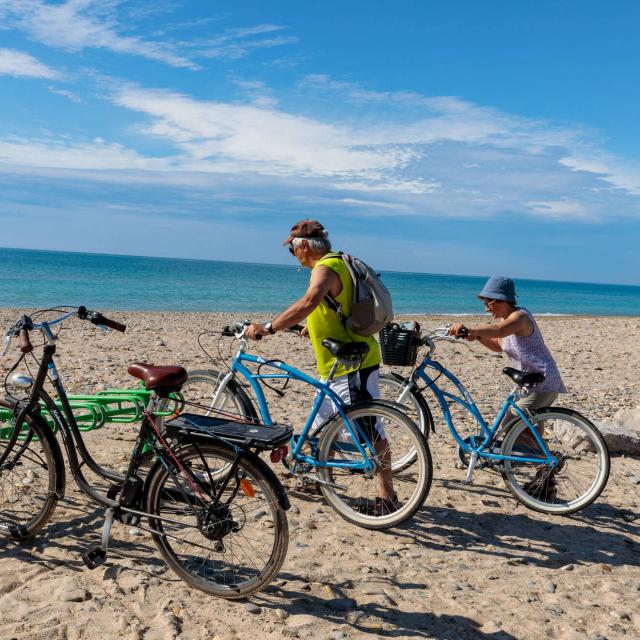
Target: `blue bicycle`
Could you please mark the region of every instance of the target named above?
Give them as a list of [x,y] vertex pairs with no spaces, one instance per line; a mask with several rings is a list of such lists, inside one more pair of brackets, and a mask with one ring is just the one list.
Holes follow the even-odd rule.
[[[289,451],[271,456],[273,461],[282,461],[295,476],[298,487],[316,482],[325,499],[336,512],[349,522],[368,529],[385,529],[397,525],[411,517],[423,504],[430,489],[432,477],[432,463],[427,441],[408,417],[391,403],[369,400],[347,406],[329,386],[339,362],[352,366],[368,349],[365,343],[342,343],[328,339],[324,344],[337,359],[326,382],[318,380],[283,362],[247,353],[248,344],[244,336],[246,323],[240,322],[225,328],[222,335],[235,338],[240,344],[226,373],[214,370],[192,371],[181,391],[190,412],[199,411],[205,414],[226,415],[265,425],[273,424],[267,400],[262,385],[283,384],[293,380],[312,386],[317,392],[309,415],[300,433],[292,437]],[[335,414],[319,426],[313,425],[323,400],[328,396],[336,408]],[[408,451],[412,451],[413,463],[410,469],[399,463]],[[255,402],[245,390],[246,384],[253,393]],[[393,500],[381,497],[393,491]]]
[[[488,425],[470,394],[458,378],[433,357],[437,341],[460,342],[447,335],[447,328],[439,328],[422,337],[414,336],[417,343],[428,347],[428,353],[408,378],[394,373],[382,373],[380,383],[381,397],[402,405],[426,437],[433,428],[433,415],[423,393],[428,390],[434,395],[451,435],[457,444],[460,459],[467,467],[466,482],[470,484],[475,468],[493,468],[500,471],[507,486],[516,499],[529,508],[544,513],[565,515],[578,511],[596,500],[606,485],[610,469],[609,451],[602,435],[590,421],[576,411],[553,406],[532,411],[522,410],[515,404],[520,397],[527,394],[530,386],[545,380],[542,373],[524,372],[508,367],[502,371],[516,383],[492,424]],[[463,438],[455,427],[450,405],[459,407],[463,414],[469,415],[476,426],[475,433]],[[453,392],[442,389],[444,382]],[[405,463],[411,464],[410,456]]]

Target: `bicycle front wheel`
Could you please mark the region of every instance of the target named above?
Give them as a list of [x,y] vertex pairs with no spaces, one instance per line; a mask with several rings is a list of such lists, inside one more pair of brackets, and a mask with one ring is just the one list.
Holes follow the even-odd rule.
[[19,541],[27,540],[37,533],[48,521],[52,516],[58,501],[57,487],[59,470],[54,451],[56,444],[52,434],[45,431],[48,427],[28,414],[19,426],[19,438],[11,445],[12,437],[16,426],[12,405],[0,399],[0,481],[0,533]]
[[[357,443],[347,429],[342,418],[337,414],[322,428],[318,454],[318,470],[321,481],[320,488],[327,502],[347,521],[367,529],[385,529],[400,524],[409,518],[422,506],[430,489],[432,478],[432,463],[427,441],[408,417],[396,408],[383,402],[372,401],[354,405],[346,409],[346,416],[356,433]],[[365,459],[358,445],[364,442],[363,433],[374,446],[376,468],[375,472],[365,472],[354,467]],[[410,450],[414,451],[415,462],[409,468],[399,468],[396,460]],[[367,449],[367,456],[373,458],[371,452]]]
[[285,558],[288,545],[288,526],[286,512],[279,502],[275,485],[277,480],[268,477],[269,470],[261,468],[261,461],[252,454],[244,454],[235,467],[236,452],[228,447],[214,443],[189,444],[177,452],[178,463],[168,469],[158,463],[149,482],[146,503],[148,512],[155,515],[149,519],[154,541],[168,566],[189,585],[213,595],[229,599],[243,598],[261,590],[277,574]]
[[[404,413],[417,425],[421,433],[428,439],[433,423],[433,417],[426,401],[420,392],[414,385],[410,385],[410,380],[394,373],[381,373],[379,381],[380,399],[389,402],[399,405]],[[400,471],[408,467],[416,461],[416,449],[409,449],[404,452],[400,451],[396,453],[393,470]]]
[[196,414],[218,416],[230,413],[233,419],[252,419],[257,420],[258,416],[250,397],[242,387],[235,379],[231,379],[226,382],[224,388],[219,390],[226,374],[215,370],[197,370],[188,372],[188,380],[182,385],[181,394],[184,399],[199,406],[186,405],[185,411]]
[[[551,514],[566,515],[577,511],[592,503],[602,492],[609,478],[610,462],[608,448],[600,432],[587,418],[572,410],[555,407],[533,411],[533,422],[553,456],[558,459],[558,465],[553,468],[548,465],[514,461],[502,462],[502,474],[507,487],[520,502],[532,510]],[[501,449],[502,455],[522,457],[544,457],[539,445],[534,440],[530,430],[522,419],[517,419],[508,430]]]

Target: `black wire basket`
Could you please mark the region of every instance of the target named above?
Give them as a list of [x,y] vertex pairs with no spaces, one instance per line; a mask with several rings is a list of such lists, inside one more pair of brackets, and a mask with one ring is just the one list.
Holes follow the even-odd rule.
[[403,326],[396,323],[391,323],[385,326],[379,333],[379,338],[383,363],[390,366],[414,366],[416,362],[418,350],[420,345],[420,327],[418,323],[414,321],[409,328],[406,322]]

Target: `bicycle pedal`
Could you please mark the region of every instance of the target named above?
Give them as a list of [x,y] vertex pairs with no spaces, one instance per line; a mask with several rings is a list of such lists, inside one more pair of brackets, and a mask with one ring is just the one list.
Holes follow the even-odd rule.
[[96,547],[82,554],[82,559],[87,568],[92,570],[100,566],[105,563],[107,556],[106,552],[100,547]]

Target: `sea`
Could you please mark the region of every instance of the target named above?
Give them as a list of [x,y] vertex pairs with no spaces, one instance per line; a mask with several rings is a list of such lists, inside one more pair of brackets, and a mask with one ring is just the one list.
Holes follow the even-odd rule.
[[[293,266],[198,260],[0,248],[0,308],[42,308],[60,305],[81,305],[101,310],[164,311],[213,311],[257,313],[280,311],[305,292],[309,271]],[[602,315],[640,316],[640,286],[515,279],[519,304],[536,314],[597,316]],[[483,313],[483,306],[476,297],[487,276],[472,276],[384,271],[380,274],[393,297],[395,311],[399,314],[440,314],[463,315]]]

